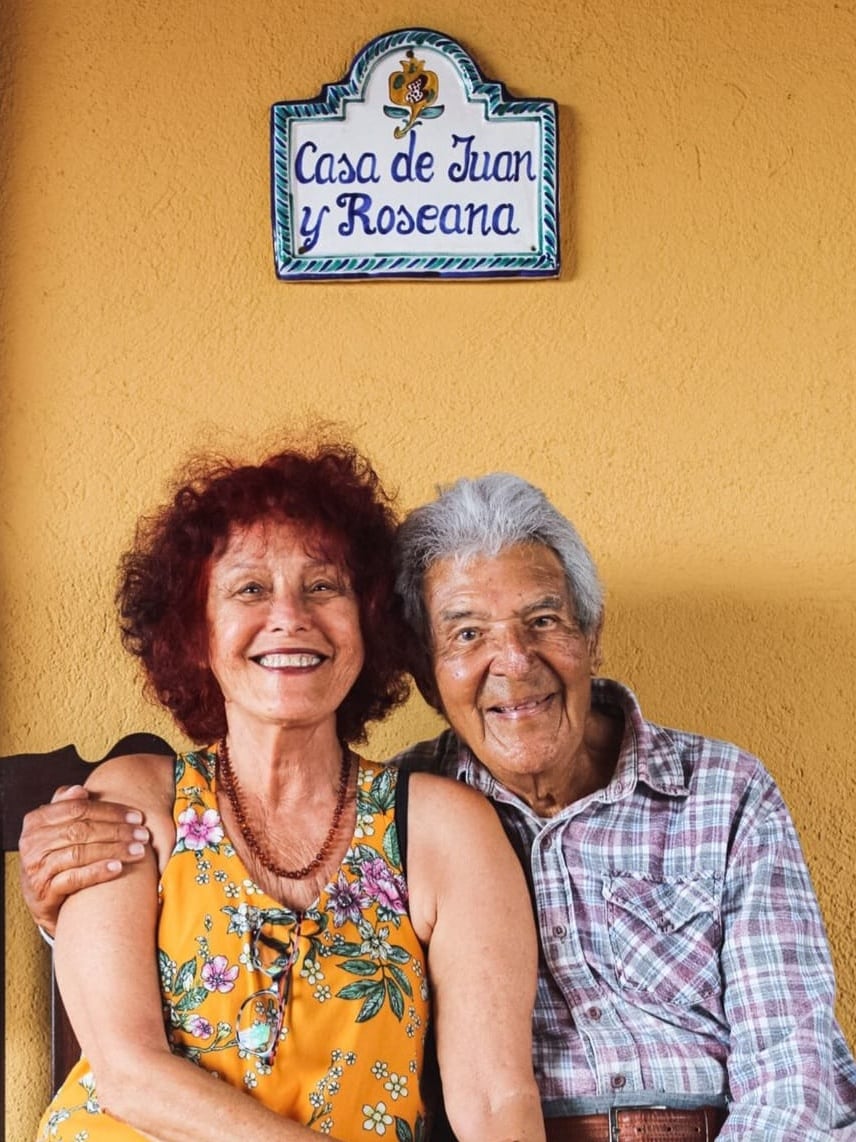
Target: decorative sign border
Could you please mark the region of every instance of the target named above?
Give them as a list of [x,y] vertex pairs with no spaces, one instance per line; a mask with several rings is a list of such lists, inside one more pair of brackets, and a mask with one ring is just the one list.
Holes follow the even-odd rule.
[[[337,83],[324,86],[316,98],[305,102],[287,101],[271,106],[271,161],[274,255],[277,278],[288,280],[439,277],[453,278],[502,277],[554,277],[560,273],[558,224],[557,109],[554,100],[510,98],[501,83],[485,80],[467,52],[446,34],[417,27],[390,32],[369,42],[354,59],[349,76]],[[349,104],[364,102],[364,91],[376,68],[385,60],[400,71],[422,69],[414,54],[427,48],[438,52],[454,66],[468,106],[480,105],[485,129],[494,124],[528,122],[537,134],[541,159],[535,171],[528,169],[528,177],[535,181],[536,216],[526,250],[456,252],[452,240],[444,244],[442,236],[429,250],[397,249],[394,253],[362,250],[358,253],[314,254],[301,241],[299,207],[293,177],[295,138],[305,138],[308,130],[347,120]],[[394,138],[402,138],[423,119],[439,118],[444,107],[430,103],[436,96],[436,75],[425,71],[413,109],[414,95],[396,91],[403,86],[400,74],[389,75],[390,100],[399,106],[384,106],[383,114],[400,120]],[[410,166],[419,160],[413,139],[408,141]],[[413,63],[398,59],[404,53]]]

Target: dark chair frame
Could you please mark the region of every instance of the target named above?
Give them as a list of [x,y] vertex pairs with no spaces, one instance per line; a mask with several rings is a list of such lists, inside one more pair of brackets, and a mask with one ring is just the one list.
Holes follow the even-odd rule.
[[[176,751],[163,739],[150,733],[134,733],[123,737],[100,759],[89,763],[81,758],[73,744],[47,753],[20,754],[0,757],[0,827],[3,854],[17,851],[24,816],[32,809],[49,801],[58,786],[83,783],[95,766],[109,758],[131,753],[152,753],[170,756]],[[60,997],[52,971],[50,1058],[51,1090],[55,1091],[79,1056],[80,1049]],[[6,1122],[6,1043],[5,1010],[0,1008],[0,1029],[3,1033],[0,1039],[0,1120]],[[5,966],[6,938],[5,890],[4,878],[0,878],[0,923],[3,929],[3,959],[0,963],[0,981],[6,994]]]

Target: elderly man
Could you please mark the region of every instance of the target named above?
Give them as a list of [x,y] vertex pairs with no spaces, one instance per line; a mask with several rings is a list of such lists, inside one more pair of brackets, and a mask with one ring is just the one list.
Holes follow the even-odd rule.
[[[762,763],[731,745],[646,722],[633,694],[617,682],[596,678],[603,607],[595,565],[575,529],[536,488],[513,476],[499,474],[458,483],[410,515],[400,530],[399,590],[421,650],[413,669],[422,693],[447,719],[452,729],[403,753],[397,760],[464,780],[490,797],[528,874],[538,918],[542,952],[535,1024],[535,1062],[549,1139],[605,1142],[628,1138],[675,1142],[708,1138],[819,1141],[833,1135],[856,1139],[856,1066],[834,1017],[835,984],[823,924],[796,834],[782,798]],[[33,813],[22,840],[26,893],[36,918],[50,925],[64,892],[117,871],[132,838],[133,815],[115,806],[96,807],[71,799]],[[67,841],[68,824],[87,813],[92,843],[73,852]],[[503,995],[486,979],[484,1002],[501,1004]]]

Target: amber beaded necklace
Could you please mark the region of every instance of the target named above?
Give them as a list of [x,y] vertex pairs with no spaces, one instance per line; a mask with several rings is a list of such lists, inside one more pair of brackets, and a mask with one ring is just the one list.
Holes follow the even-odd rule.
[[301,868],[294,870],[282,868],[269,856],[250,826],[243,803],[240,785],[231,765],[225,736],[218,746],[220,783],[228,799],[242,835],[249,850],[267,871],[278,877],[293,880],[303,879],[318,868],[328,857],[344,811],[351,767],[351,751],[342,743],[342,762],[335,809],[330,828],[320,849],[311,861]]

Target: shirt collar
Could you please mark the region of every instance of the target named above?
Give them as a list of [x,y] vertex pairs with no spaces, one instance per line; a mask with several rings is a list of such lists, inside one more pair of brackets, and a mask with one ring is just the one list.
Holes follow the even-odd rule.
[[[607,801],[618,801],[632,793],[640,783],[665,796],[686,796],[689,791],[684,770],[670,730],[645,721],[635,693],[622,684],[612,679],[596,678],[592,682],[592,706],[596,709],[618,708],[624,716],[624,734],[616,768],[610,783],[595,796]],[[461,740],[449,735],[455,750],[447,770],[451,775],[477,789],[490,798],[499,801],[518,801],[517,797],[500,783]]]

